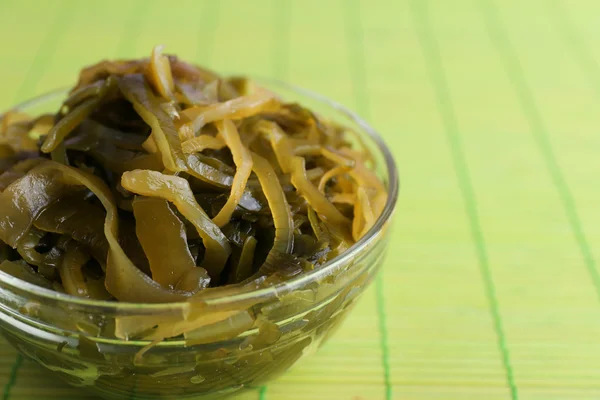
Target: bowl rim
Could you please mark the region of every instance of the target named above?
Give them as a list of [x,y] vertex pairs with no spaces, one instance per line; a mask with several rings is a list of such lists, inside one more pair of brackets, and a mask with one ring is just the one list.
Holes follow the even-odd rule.
[[[197,301],[210,305],[223,305],[256,298],[278,297],[283,293],[289,292],[327,276],[338,267],[347,263],[356,255],[373,243],[391,219],[395,211],[400,189],[400,181],[396,163],[391,150],[386,144],[382,136],[361,117],[342,104],[312,90],[303,88],[277,79],[250,76],[250,79],[258,83],[262,82],[277,86],[321,102],[348,118],[360,127],[376,145],[377,149],[383,156],[386,170],[388,186],[388,198],[381,214],[371,229],[358,241],[351,246],[348,250],[316,269],[268,287],[244,291],[240,290],[232,296],[222,294],[215,296],[200,296]],[[86,299],[40,287],[22,280],[0,270],[0,282],[6,285],[20,293],[24,292],[32,296],[32,299],[44,299],[56,302],[62,302],[70,306],[88,307],[92,310],[107,312],[129,312],[142,311],[146,312],[153,311],[159,312],[177,309],[186,309],[196,301],[192,299],[185,301],[166,303],[141,303]],[[8,110],[22,110],[50,100],[67,92],[70,88],[58,88],[23,102]],[[0,118],[6,113],[2,112]]]

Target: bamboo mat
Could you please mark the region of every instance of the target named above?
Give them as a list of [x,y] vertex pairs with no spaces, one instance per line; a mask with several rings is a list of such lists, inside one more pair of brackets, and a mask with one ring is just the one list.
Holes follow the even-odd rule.
[[[84,0],[0,0],[0,109],[60,86],[72,84],[79,68],[105,58],[146,56],[154,44],[164,43],[168,51],[220,70],[281,78],[322,93],[353,108],[380,130],[395,152],[402,175],[401,199],[391,250],[382,275],[368,291],[342,329],[320,353],[266,387],[245,393],[235,399],[305,399],[352,400],[405,399],[600,399],[600,278],[596,261],[600,254],[600,32],[598,0],[226,0],[220,1]],[[0,350],[0,395],[6,400],[61,399],[92,399],[84,393],[62,385],[29,362],[18,362],[14,351],[5,344]]]

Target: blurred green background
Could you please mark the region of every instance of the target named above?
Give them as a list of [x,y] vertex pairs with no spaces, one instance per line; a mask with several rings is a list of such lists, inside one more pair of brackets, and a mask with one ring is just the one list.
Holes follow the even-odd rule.
[[[598,0],[154,0],[0,0],[0,110],[55,88],[72,85],[80,68],[103,59],[147,56],[154,44],[166,44],[166,51],[221,71],[274,77],[313,89],[356,110],[380,131],[396,155],[402,177],[401,199],[391,250],[383,272],[342,329],[320,353],[267,387],[247,392],[237,399],[328,399],[335,400],[420,399],[596,399],[600,397],[600,278],[596,261],[600,253],[600,44],[599,4]],[[0,348],[0,382],[5,400],[81,399],[90,397],[49,378],[33,364],[17,361],[15,351],[4,345]]]

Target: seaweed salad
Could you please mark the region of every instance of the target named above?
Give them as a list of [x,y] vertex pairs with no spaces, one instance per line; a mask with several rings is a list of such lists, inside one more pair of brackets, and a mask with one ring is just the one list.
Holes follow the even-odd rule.
[[5,113],[0,122],[0,270],[44,288],[91,299],[141,303],[183,302],[206,290],[216,291],[251,285],[270,285],[320,267],[351,247],[374,225],[388,199],[385,186],[372,170],[370,152],[356,143],[356,135],[348,128],[326,120],[299,104],[283,102],[277,95],[242,77],[226,78],[163,53],[158,45],[147,59],[103,62],[84,69],[61,107],[55,114],[28,116],[17,110]]

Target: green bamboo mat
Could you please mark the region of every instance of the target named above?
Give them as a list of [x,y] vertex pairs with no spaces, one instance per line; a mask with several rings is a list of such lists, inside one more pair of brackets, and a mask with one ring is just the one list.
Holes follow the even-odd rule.
[[[219,70],[277,77],[318,91],[355,109],[381,131],[395,152],[402,175],[401,199],[390,254],[383,272],[340,331],[321,352],[269,386],[242,394],[238,399],[344,399],[351,400],[402,399],[598,399],[600,395],[600,278],[595,260],[600,256],[600,51],[599,1],[595,0],[260,0],[186,1],[68,0],[62,1],[0,0],[0,110],[50,89],[72,84],[79,68],[103,58],[145,56],[155,44],[164,43],[169,51]],[[17,362],[16,353],[5,344],[0,350],[0,382],[5,400],[61,399],[69,400],[91,398],[83,392],[63,386],[31,363]]]

